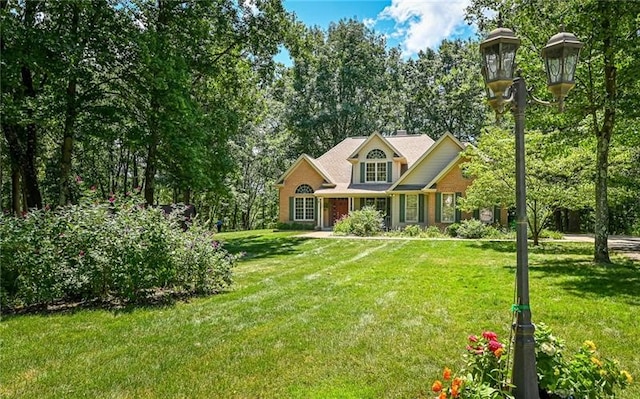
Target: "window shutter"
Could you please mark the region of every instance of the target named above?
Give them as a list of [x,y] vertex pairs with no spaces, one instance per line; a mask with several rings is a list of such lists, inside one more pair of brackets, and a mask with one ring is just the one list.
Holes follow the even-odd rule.
[[419,193],[418,198],[418,214],[419,212],[418,219],[419,223],[424,223],[425,219],[424,204],[424,195]]
[[319,221],[318,216],[318,212],[319,198],[314,198],[314,223],[317,225]]
[[495,206],[494,209],[494,221],[499,224],[501,224],[501,207],[499,206]]
[[440,224],[441,220],[441,212],[442,198],[442,194],[440,193],[436,193],[435,222]]
[[289,197],[289,219],[290,221],[294,221],[294,197]]
[[461,212],[459,208],[458,207],[458,200],[461,196],[462,198],[462,193],[458,192],[456,192],[455,195],[455,204],[456,208],[455,215],[455,222],[457,222],[457,223],[461,221]]
[[480,211],[479,209],[475,209],[473,212],[473,218],[477,220],[481,219],[480,218]]
[[400,197],[400,219],[400,223],[404,223],[405,221],[405,200],[406,196],[405,194],[401,194]]
[[424,195],[425,199],[425,219],[424,221],[426,225],[429,225],[429,195],[427,194]]
[[365,164],[364,162],[360,164],[360,183],[364,183],[365,181]]
[[360,205],[360,209],[361,209],[365,207],[365,198],[360,198],[359,201]]
[[387,182],[392,182],[392,162],[390,161],[388,162],[387,163]]

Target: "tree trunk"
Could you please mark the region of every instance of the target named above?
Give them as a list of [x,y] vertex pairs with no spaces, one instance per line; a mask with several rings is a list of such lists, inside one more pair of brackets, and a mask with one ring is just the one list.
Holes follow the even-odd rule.
[[603,18],[602,27],[605,34],[603,39],[605,84],[606,95],[604,109],[604,119],[601,129],[596,129],[597,143],[597,157],[595,189],[596,193],[595,218],[595,238],[594,259],[595,263],[611,263],[608,250],[608,221],[609,217],[608,200],[608,163],[609,147],[614,128],[616,112],[615,103],[617,98],[616,89],[616,69],[614,61],[615,55],[615,49],[612,45],[611,18],[616,18],[613,16]]
[[156,166],[157,150],[157,135],[153,131],[150,145],[149,143],[147,158],[147,165],[145,171],[145,184],[144,191],[145,199],[148,205],[153,205],[154,201],[155,183]]

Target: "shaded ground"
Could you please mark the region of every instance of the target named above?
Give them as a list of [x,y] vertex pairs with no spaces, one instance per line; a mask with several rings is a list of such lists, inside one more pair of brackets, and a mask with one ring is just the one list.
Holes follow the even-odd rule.
[[[622,254],[631,259],[640,262],[640,237],[620,236],[611,235],[608,239],[608,246],[611,251]],[[351,239],[359,237],[334,236],[331,231],[315,231],[301,234],[300,237],[311,238],[349,238]],[[576,242],[588,242],[593,243],[594,241],[593,235],[587,234],[566,234],[562,240]],[[381,236],[377,237],[364,237],[367,239],[412,239],[405,237],[388,237]],[[416,240],[420,238],[412,238]]]

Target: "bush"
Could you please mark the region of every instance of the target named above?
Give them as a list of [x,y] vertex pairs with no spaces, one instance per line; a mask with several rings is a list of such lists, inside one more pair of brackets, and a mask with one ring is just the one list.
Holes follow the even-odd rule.
[[424,236],[428,238],[432,238],[443,237],[443,234],[438,227],[434,226],[428,226],[424,231]]
[[402,236],[417,237],[421,236],[422,231],[421,227],[418,225],[409,225],[404,228]]
[[487,228],[484,223],[479,220],[471,219],[462,221],[462,222],[457,230],[457,235],[463,238],[472,239],[483,238],[487,232]]
[[451,237],[455,237],[454,238],[458,236],[458,229],[460,228],[460,224],[458,223],[454,223],[452,224],[451,224],[445,228],[445,234],[446,234]]
[[63,207],[55,211],[45,210],[32,211],[23,217],[0,216],[0,297],[1,305],[11,308],[34,305],[41,305],[58,301],[108,299],[136,301],[159,289],[167,289],[194,292],[216,292],[231,285],[231,271],[236,259],[215,242],[211,234],[195,227],[183,233],[177,216],[167,217],[161,210],[137,205],[137,198],[121,201],[112,198],[110,202],[102,203],[90,198],[79,205]]
[[358,236],[372,236],[382,232],[383,220],[383,214],[372,207],[364,207],[362,209],[350,212],[348,216],[344,217],[335,223],[334,228],[334,232],[340,234],[350,234]]

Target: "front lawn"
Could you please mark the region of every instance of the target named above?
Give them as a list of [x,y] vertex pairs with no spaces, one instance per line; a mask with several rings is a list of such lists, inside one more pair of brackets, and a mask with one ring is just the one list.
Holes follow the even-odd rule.
[[[4,316],[0,326],[0,397],[43,398],[176,398],[404,398],[431,397],[429,387],[445,365],[459,369],[468,335],[490,329],[507,339],[515,276],[515,244],[510,242],[463,241],[328,239],[304,239],[289,233],[250,232],[218,234],[231,252],[246,252],[235,271],[235,287],[229,292],[168,305],[109,310],[78,310],[74,312],[33,315]],[[616,265],[604,269],[590,265],[592,244],[551,243],[530,251],[530,276],[533,319],[548,324],[573,352],[587,339],[595,341],[604,356],[616,358],[636,379],[640,379],[640,267],[615,256]],[[640,385],[636,382],[621,395],[627,399],[640,398]]]

